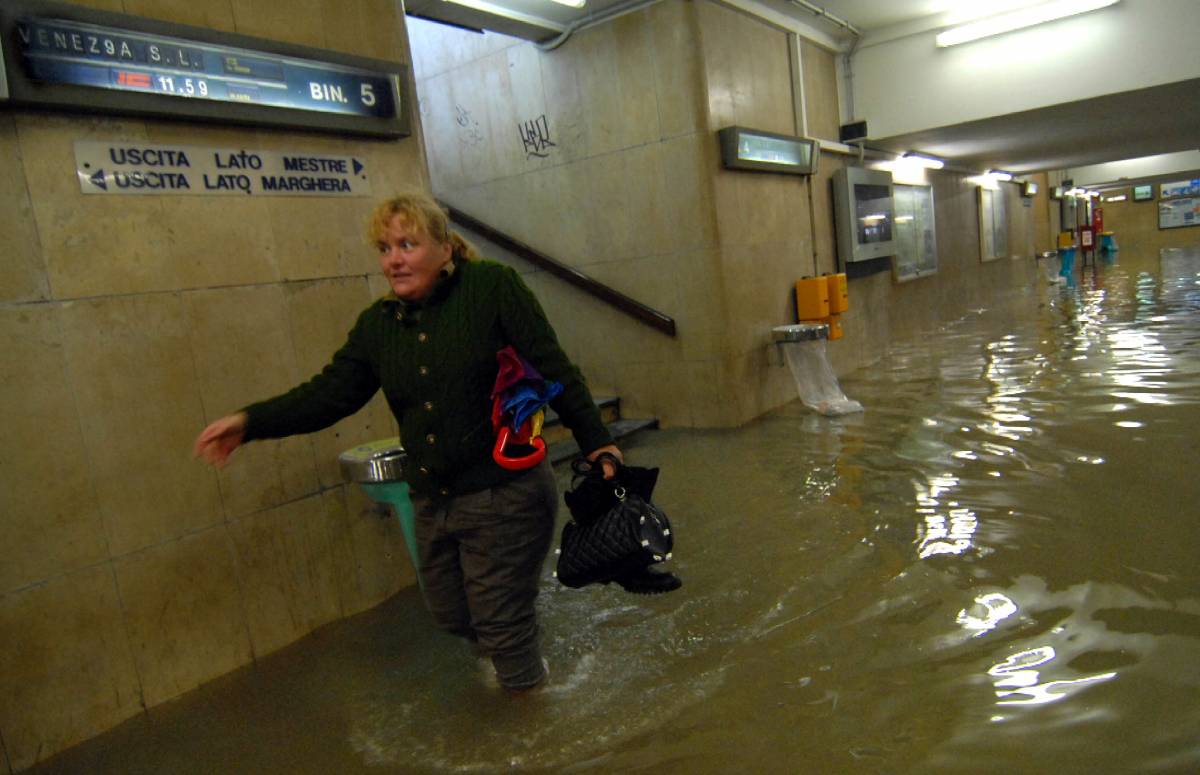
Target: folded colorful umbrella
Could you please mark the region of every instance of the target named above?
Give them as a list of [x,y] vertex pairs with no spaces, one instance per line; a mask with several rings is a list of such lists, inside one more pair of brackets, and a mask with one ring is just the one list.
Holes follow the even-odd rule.
[[492,456],[503,467],[516,470],[532,467],[545,458],[545,443],[540,439],[542,410],[547,403],[562,392],[562,384],[546,379],[509,345],[497,352],[499,368],[492,392],[493,404],[493,426],[498,438]]

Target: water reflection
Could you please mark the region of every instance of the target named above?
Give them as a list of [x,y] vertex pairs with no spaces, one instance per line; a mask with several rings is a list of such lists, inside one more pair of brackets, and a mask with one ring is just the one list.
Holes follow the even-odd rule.
[[1054,647],[1044,646],[1020,652],[1009,657],[988,671],[989,675],[993,676],[998,705],[1039,705],[1062,700],[1090,684],[1109,680],[1117,676],[1116,671],[1073,679],[1042,681],[1038,670],[1032,669],[1053,661],[1057,655]]

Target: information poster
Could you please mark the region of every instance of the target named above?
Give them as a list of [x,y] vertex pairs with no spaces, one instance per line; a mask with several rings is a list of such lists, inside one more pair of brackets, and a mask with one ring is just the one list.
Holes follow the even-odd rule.
[[1194,226],[1200,225],[1200,197],[1185,197],[1159,201],[1159,229],[1165,229]]
[[1168,182],[1160,184],[1160,198],[1166,198],[1186,196],[1200,196],[1200,179],[1193,179]]

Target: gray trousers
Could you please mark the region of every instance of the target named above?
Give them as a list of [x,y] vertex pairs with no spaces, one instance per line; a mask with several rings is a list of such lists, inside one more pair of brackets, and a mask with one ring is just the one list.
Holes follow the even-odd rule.
[[534,686],[545,677],[535,605],[542,565],[551,545],[558,501],[557,487],[550,463],[544,462],[511,482],[478,492],[437,500],[414,494],[413,501],[420,570],[426,604],[439,628],[476,642],[479,652],[491,658],[501,685],[514,689]]

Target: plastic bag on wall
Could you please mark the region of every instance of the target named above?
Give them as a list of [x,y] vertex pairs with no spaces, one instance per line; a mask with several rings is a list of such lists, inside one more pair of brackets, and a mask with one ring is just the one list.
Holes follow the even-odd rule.
[[861,403],[847,398],[841,389],[827,357],[824,339],[792,343],[784,347],[789,368],[797,385],[802,402],[815,411],[826,416],[841,415],[864,411]]

